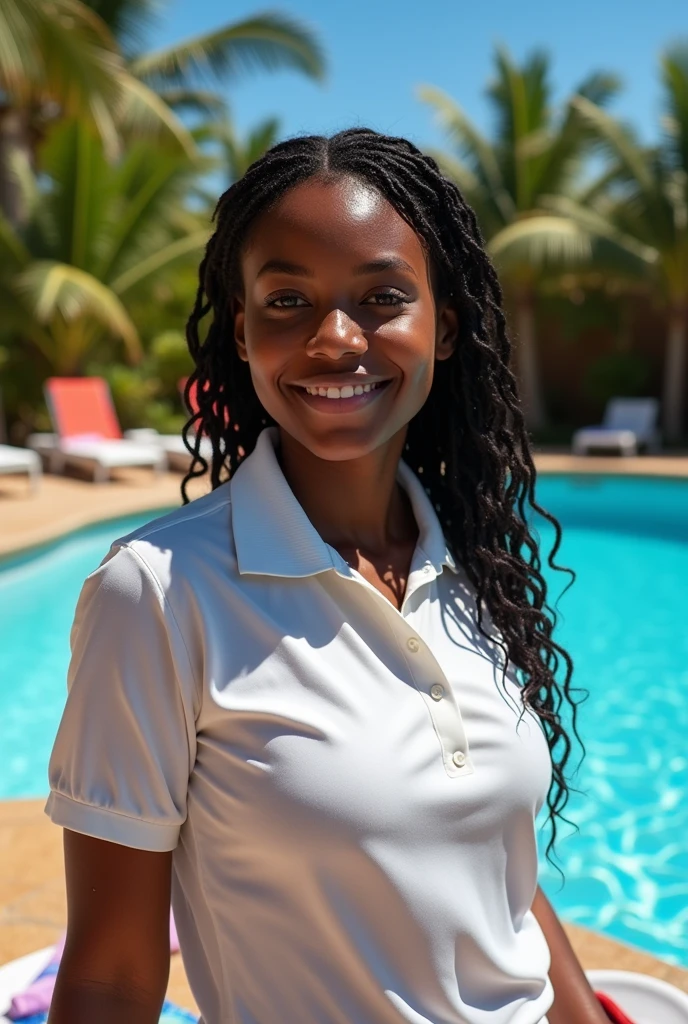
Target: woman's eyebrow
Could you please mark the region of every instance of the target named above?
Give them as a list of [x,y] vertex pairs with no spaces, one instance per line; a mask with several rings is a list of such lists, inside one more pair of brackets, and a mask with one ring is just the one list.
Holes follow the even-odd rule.
[[315,276],[314,272],[303,266],[292,262],[279,259],[270,259],[261,267],[256,276],[258,278],[267,273],[271,272],[275,272],[299,276],[311,277]]
[[400,257],[388,257],[364,263],[353,269],[356,276],[374,273],[389,270],[398,270],[410,272],[414,277],[418,277],[413,267]]
[[[356,267],[353,272],[355,276],[360,276],[390,270],[406,271],[417,277],[416,273],[413,267],[400,257],[386,257],[367,262]],[[309,277],[314,277],[316,273],[305,266],[281,259],[272,259],[265,262],[257,273],[256,279],[270,272],[282,273],[294,276]]]

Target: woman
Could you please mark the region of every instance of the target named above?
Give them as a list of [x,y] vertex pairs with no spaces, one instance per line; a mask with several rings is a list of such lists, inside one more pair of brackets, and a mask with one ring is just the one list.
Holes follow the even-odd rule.
[[[535,472],[513,378],[499,286],[471,210],[434,162],[405,140],[357,128],[327,138],[297,138],[275,146],[220,198],[187,331],[199,409],[189,425],[212,439],[211,493],[119,541],[85,584],[74,623],[68,701],[51,760],[48,814],[64,828],[70,928],[49,1024],[154,1024],[168,978],[167,927],[170,888],[185,966],[205,1024],[597,1024],[606,1019],[538,882],[534,819],[547,797],[552,820],[566,801],[565,765],[571,745],[557,713],[563,699],[571,704],[569,657],[554,643],[536,544],[525,521],[525,501],[559,527],[533,500]],[[206,472],[197,441],[191,477]],[[561,687],[552,674],[563,657],[567,675]]]

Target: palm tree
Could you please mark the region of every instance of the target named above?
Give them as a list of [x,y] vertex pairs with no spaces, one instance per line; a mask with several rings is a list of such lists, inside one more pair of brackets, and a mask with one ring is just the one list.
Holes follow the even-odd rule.
[[197,169],[189,159],[140,140],[116,163],[107,160],[101,140],[80,121],[72,120],[55,127],[40,154],[43,177],[40,188],[31,175],[24,175],[23,186],[30,217],[20,230],[0,216],[0,304],[3,310],[2,333],[12,335],[41,356],[44,368],[55,374],[79,374],[104,343],[121,342],[130,361],[136,362],[141,353],[140,337],[124,303],[141,298],[163,274],[180,265],[197,263],[209,232],[204,220],[183,208],[183,198]]
[[[514,311],[517,343],[516,350],[524,410],[531,429],[542,427],[545,415],[536,355],[535,316],[537,290],[543,275],[584,264],[598,248],[615,244],[610,228],[606,238],[599,237],[568,216],[551,211],[550,196],[567,196],[574,190],[590,140],[585,121],[571,98],[558,113],[552,107],[548,57],[536,51],[519,68],[504,48],[496,49],[496,74],[487,91],[494,114],[495,130],[491,140],[482,135],[456,102],[436,88],[422,87],[419,97],[434,108],[454,153],[435,153],[445,173],[455,180],[474,209]],[[575,95],[603,105],[618,89],[615,78],[595,73],[582,82]]]
[[685,406],[688,322],[688,45],[668,50],[660,59],[664,97],[663,138],[660,146],[649,149],[643,147],[631,130],[614,119],[589,99],[580,97],[575,100],[576,109],[602,144],[611,164],[606,176],[606,187],[592,190],[569,213],[581,221],[594,213],[655,254],[655,259],[646,263],[646,280],[662,298],[666,313],[666,340],[662,405],[664,433],[669,440],[678,440],[685,428]]
[[200,144],[210,143],[214,152],[219,151],[214,162],[225,180],[225,187],[228,187],[242,177],[250,165],[262,156],[278,140],[280,124],[278,118],[267,118],[257,124],[242,137],[226,109],[221,116],[213,118],[192,132],[195,141]]
[[130,138],[160,136],[193,156],[193,138],[173,111],[188,104],[205,110],[218,108],[218,97],[205,88],[252,69],[273,70],[284,67],[294,68],[317,80],[323,76],[324,58],[314,32],[287,16],[271,13],[250,17],[151,53],[140,50],[141,41],[160,5],[153,0],[5,0],[0,9],[0,206],[15,225],[20,218],[15,163],[33,164],[36,148],[48,123],[61,116],[80,116],[96,127],[111,158],[117,154],[123,132]]

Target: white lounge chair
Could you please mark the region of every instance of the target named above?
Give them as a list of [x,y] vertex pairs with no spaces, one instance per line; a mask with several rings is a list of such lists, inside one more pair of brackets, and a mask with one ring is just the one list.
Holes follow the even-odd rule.
[[0,444],[0,474],[28,474],[30,485],[32,492],[37,492],[42,473],[41,461],[36,452],[28,449]]
[[[192,457],[185,445],[181,435],[161,434],[153,428],[138,428],[124,431],[124,438],[139,444],[159,446],[164,452],[170,469],[185,472],[189,469]],[[200,448],[200,455],[210,463],[212,456],[212,444],[209,438],[202,437]]]
[[586,427],[575,432],[572,441],[572,449],[574,454],[582,455],[591,450],[614,448],[619,449],[624,456],[636,455],[641,444],[654,453],[660,449],[661,436],[657,426],[659,411],[659,404],[656,398],[617,398],[609,401],[606,407],[602,425],[593,427]]
[[688,995],[669,983],[648,975],[628,971],[593,969],[585,972],[590,984],[595,991],[600,991],[610,996],[635,1024],[688,1024]]
[[49,378],[45,385],[46,402],[56,432],[33,434],[26,440],[30,447],[45,458],[50,471],[60,472],[70,463],[88,467],[93,472],[94,480],[101,482],[108,479],[112,468],[150,466],[157,473],[167,468],[167,458],[159,445],[142,445],[123,438],[106,381],[100,377],[83,378]]

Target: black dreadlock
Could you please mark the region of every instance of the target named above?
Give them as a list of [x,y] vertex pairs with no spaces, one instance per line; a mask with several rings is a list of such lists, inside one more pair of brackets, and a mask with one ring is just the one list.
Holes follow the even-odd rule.
[[[387,136],[360,127],[333,135],[297,137],[275,145],[220,197],[213,218],[216,226],[199,269],[200,285],[185,333],[196,368],[186,385],[185,400],[193,414],[185,428],[186,442],[194,457],[181,488],[185,503],[190,479],[206,474],[209,464],[200,456],[200,437],[207,434],[212,443],[211,486],[218,487],[253,449],[262,427],[274,423],[255,394],[248,365],[240,359],[235,348],[230,296],[241,292],[240,255],[252,221],[296,185],[312,177],[353,176],[378,190],[421,238],[430,259],[438,298],[449,298],[458,313],[459,334],[454,355],[436,365],[430,396],[408,427],[404,459],[419,475],[437,511],[449,545],[476,590],[478,630],[492,641],[483,626],[483,604],[502,638],[497,640],[506,657],[522,672],[521,700],[540,718],[552,756],[553,778],[547,799],[552,833],[547,849],[548,858],[556,838],[555,816],[561,816],[570,794],[564,772],[572,745],[559,715],[564,701],[571,708],[573,730],[579,743],[571,678],[573,666],[569,654],[551,638],[558,617],[548,604],[538,545],[527,524],[526,504],[553,525],[556,537],[547,562],[553,570],[561,539],[561,526],[535,499],[536,473],[515,379],[509,367],[510,347],[498,278],[487,255],[476,219],[456,185],[443,176],[436,162],[405,139]],[[200,321],[213,312],[205,340],[199,338]],[[565,670],[563,684],[554,678],[563,660]]]

